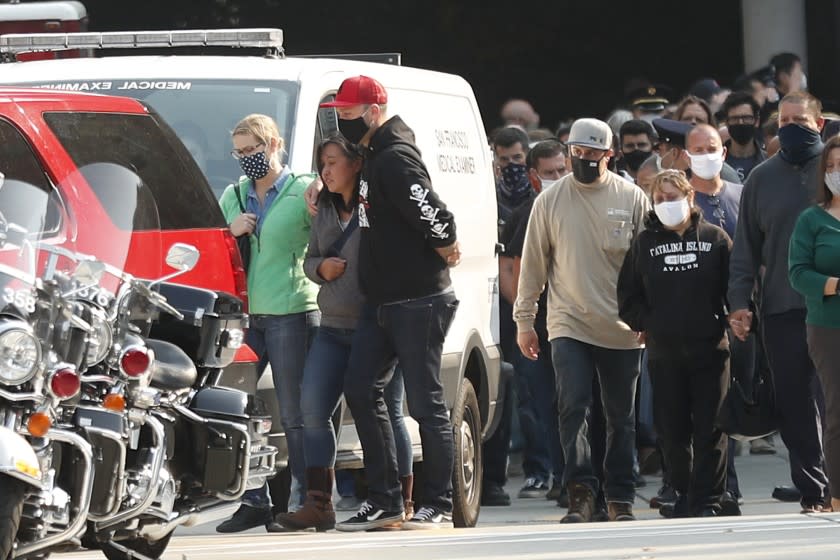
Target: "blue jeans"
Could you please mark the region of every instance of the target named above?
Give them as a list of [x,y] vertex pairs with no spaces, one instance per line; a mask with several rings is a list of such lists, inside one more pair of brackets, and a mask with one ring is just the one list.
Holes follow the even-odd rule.
[[413,454],[412,443],[405,422],[403,414],[403,407],[405,391],[405,386],[401,367],[397,365],[391,380],[385,388],[384,397],[393,431],[395,440],[395,445],[397,457],[398,473],[400,477],[411,475],[413,471]]
[[551,341],[552,359],[556,373],[560,438],[566,461],[565,480],[569,483],[584,483],[597,495],[599,486],[591,455],[587,411],[592,405],[593,378],[597,375],[601,389],[601,397],[606,421],[605,492],[608,501],[633,503],[635,496],[634,476],[635,414],[634,406],[636,385],[639,376],[640,351],[606,349],[563,336]]
[[335,465],[336,451],[336,440],[332,418],[343,392],[344,378],[351,350],[354,330],[329,327],[320,327],[316,335],[307,359],[304,371],[301,406],[303,415],[305,463],[307,467],[331,467]]
[[446,511],[452,511],[452,474],[454,458],[454,439],[440,376],[443,341],[454,317],[458,302],[453,294],[442,294],[399,303],[378,306],[368,304],[363,307],[355,335],[345,385],[345,397],[353,415],[364,453],[366,475],[369,486],[368,502],[387,511],[403,511],[403,505],[393,430],[383,395],[384,389],[392,375],[392,369],[398,359],[401,364],[410,414],[419,424],[424,460],[424,474],[421,492],[423,506],[433,506]]
[[[301,389],[306,357],[320,321],[320,311],[312,311],[285,315],[252,315],[245,341],[260,358],[262,364],[270,363],[275,390],[279,405],[282,425],[286,436],[291,474],[302,484],[305,479],[305,469],[303,439],[303,414],[301,408]],[[271,503],[266,484],[262,489],[250,490],[243,495],[242,502],[253,507],[270,507]],[[306,493],[302,488],[298,498],[302,504]]]
[[526,478],[535,478],[548,484],[552,473],[558,485],[562,482],[565,463],[560,442],[557,418],[555,373],[551,359],[551,345],[546,341],[542,341],[538,358],[535,362],[525,358],[517,347],[513,356],[517,382],[518,412],[525,442],[523,457],[523,469]]
[[[336,457],[336,439],[332,419],[343,392],[344,379],[352,346],[354,330],[321,326],[316,334],[306,361],[303,381],[301,403],[304,425],[304,441],[305,461],[306,467],[334,467]],[[394,432],[399,466],[400,476],[411,474],[413,457],[411,442],[403,417],[404,386],[401,371],[398,366],[385,390],[384,395]]]

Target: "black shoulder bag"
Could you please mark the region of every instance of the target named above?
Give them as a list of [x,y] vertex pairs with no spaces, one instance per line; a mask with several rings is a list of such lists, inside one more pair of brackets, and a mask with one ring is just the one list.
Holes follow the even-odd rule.
[[[742,441],[748,441],[765,437],[779,429],[776,411],[774,386],[770,369],[764,364],[758,363],[752,384],[744,386],[735,378],[731,377],[729,389],[723,401],[717,419],[717,426],[725,433],[734,439]],[[760,336],[760,330],[755,328],[756,336]]]
[[352,217],[343,231],[341,235],[327,250],[325,254],[325,258],[334,257],[339,257],[341,250],[357,227],[359,226],[359,222],[358,213],[355,211]]
[[[236,239],[244,269],[247,272],[249,268],[251,252],[251,242],[249,234],[244,234],[236,238]],[[240,209],[241,213],[245,213],[246,211],[239,189],[240,185],[238,184],[234,186],[234,190]]]

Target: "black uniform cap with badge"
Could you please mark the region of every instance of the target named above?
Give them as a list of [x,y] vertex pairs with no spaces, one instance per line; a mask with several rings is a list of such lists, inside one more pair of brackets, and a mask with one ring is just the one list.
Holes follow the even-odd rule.
[[642,114],[652,114],[659,115],[665,111],[670,99],[673,95],[672,91],[669,87],[659,84],[648,84],[636,88],[628,92],[628,99],[632,110],[640,112]]
[[658,140],[660,144],[670,144],[681,149],[685,149],[686,145],[686,138],[693,125],[689,123],[670,119],[660,118],[652,120],[652,124],[659,138]]

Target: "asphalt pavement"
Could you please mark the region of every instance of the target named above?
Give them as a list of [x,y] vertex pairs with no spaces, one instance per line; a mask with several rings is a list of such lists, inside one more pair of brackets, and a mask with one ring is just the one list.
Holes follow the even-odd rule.
[[[411,560],[448,558],[477,560],[484,559],[562,560],[581,559],[629,560],[680,559],[749,560],[756,559],[789,560],[802,556],[840,559],[840,514],[801,515],[798,503],[782,503],[771,498],[772,488],[779,484],[790,484],[788,457],[777,437],[777,455],[742,455],[735,459],[744,498],[743,517],[667,520],[647,506],[646,500],[655,494],[661,482],[660,477],[646,476],[647,485],[639,489],[635,507],[637,522],[559,525],[564,510],[544,499],[520,499],[515,496],[524,482],[521,476],[512,476],[507,488],[514,500],[510,507],[483,507],[477,528],[433,531],[395,531],[357,534],[325,533],[267,534],[262,529],[235,535],[216,535],[213,524],[179,530],[164,556],[164,560],[228,560],[242,558],[309,560],[327,558],[365,558]],[[104,558],[98,552],[83,552],[56,556],[63,559],[88,560]],[[338,512],[339,520],[350,516],[350,512]]]

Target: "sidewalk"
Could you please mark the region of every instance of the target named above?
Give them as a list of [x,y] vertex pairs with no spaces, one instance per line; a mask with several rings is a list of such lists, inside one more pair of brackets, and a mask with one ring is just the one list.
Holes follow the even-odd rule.
[[[736,458],[736,468],[744,501],[741,507],[743,515],[765,515],[798,513],[800,509],[799,503],[786,503],[775,500],[770,496],[774,487],[780,485],[791,486],[787,451],[777,434],[774,438],[777,452],[775,455],[749,455],[749,444],[744,445],[744,453]],[[499,525],[515,523],[544,523],[557,522],[565,514],[566,510],[545,499],[518,499],[517,495],[524,482],[523,476],[510,477],[506,489],[512,499],[512,505],[508,507],[482,507],[478,526]],[[662,519],[656,510],[649,507],[648,500],[656,494],[661,485],[661,478],[657,476],[645,476],[646,486],[638,489],[634,509],[635,516],[641,520],[653,520]]]

